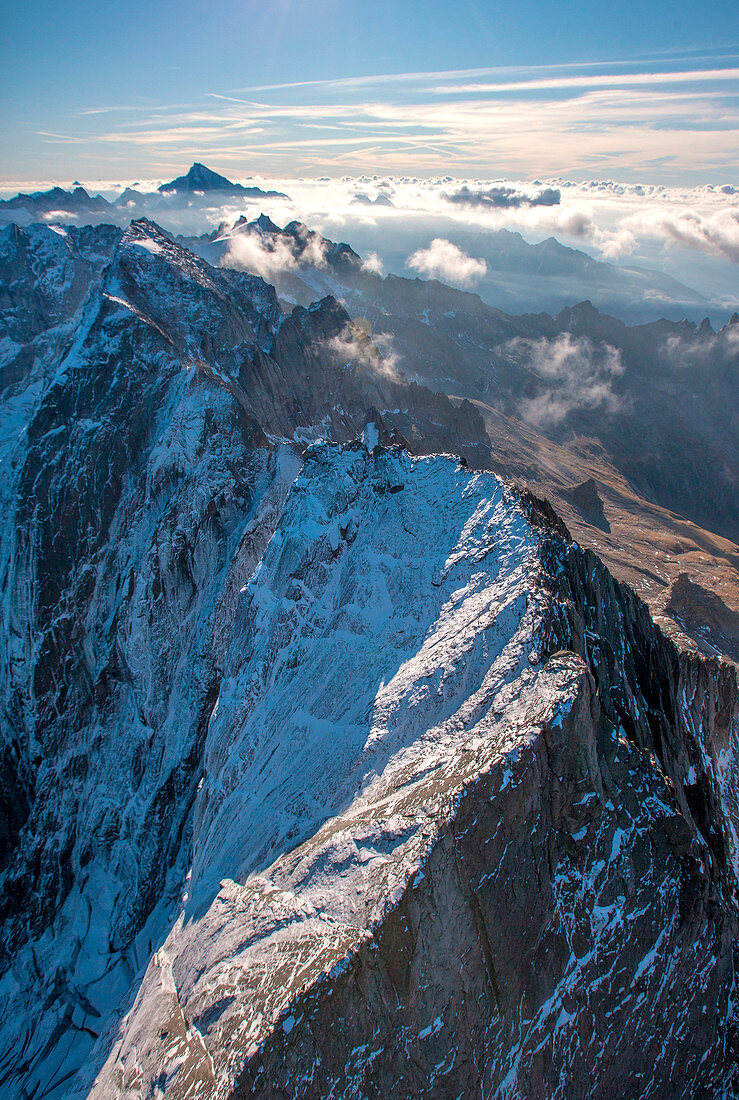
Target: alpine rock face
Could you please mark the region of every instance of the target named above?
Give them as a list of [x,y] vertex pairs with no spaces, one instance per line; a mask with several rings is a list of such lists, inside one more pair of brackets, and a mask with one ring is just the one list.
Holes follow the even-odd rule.
[[573,539],[548,504],[495,476],[489,425],[477,404],[404,375],[393,353],[330,295],[292,307],[258,276],[210,264],[144,219],[127,228],[2,229],[2,602],[0,808],[0,1096],[9,1098],[384,1097],[648,1097],[733,1095],[738,1040],[733,1017],[739,822],[737,681],[733,665],[675,648],[637,596]]

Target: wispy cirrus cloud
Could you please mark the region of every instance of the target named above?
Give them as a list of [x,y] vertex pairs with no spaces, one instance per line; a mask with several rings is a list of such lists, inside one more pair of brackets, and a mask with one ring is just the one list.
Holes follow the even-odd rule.
[[129,156],[143,152],[157,168],[196,147],[203,156],[241,162],[251,170],[269,174],[336,173],[336,159],[349,172],[362,173],[369,165],[391,174],[436,175],[445,170],[456,176],[495,172],[517,178],[564,175],[596,178],[606,170],[625,179],[697,180],[735,172],[739,132],[739,65],[695,64],[655,62],[637,68],[632,64],[559,66],[555,69],[483,69],[359,76],[214,91],[197,105],[173,104],[152,110],[90,106],[78,119],[80,129],[40,136],[44,142],[79,143],[89,150],[91,141]]
[[[480,67],[454,70],[427,70],[399,73],[371,74],[288,82],[250,85],[238,90],[243,94],[260,92],[310,88],[331,90],[400,85],[424,85],[433,90],[448,90],[451,86],[442,82],[455,80],[465,82],[458,85],[466,90],[485,88],[507,90],[517,90],[535,85],[542,86],[561,86],[565,81],[571,86],[617,81],[643,83],[668,79],[672,76],[686,80],[693,79],[696,72],[728,72],[726,68],[697,70],[693,68],[675,69],[677,63],[695,65],[701,61],[734,61],[737,54],[729,52],[724,54],[688,54],[672,57],[670,61],[655,59],[651,71],[647,65],[624,60],[576,62],[553,65]],[[482,77],[499,77],[499,83],[481,84]],[[674,67],[661,70],[656,67],[660,64]]]
[[[532,242],[551,236],[613,262],[657,264],[693,288],[697,261],[708,282],[707,291],[734,309],[730,265],[739,259],[739,199],[736,151],[739,146],[739,54],[728,49],[725,56],[656,58],[638,64],[625,62],[364,75],[240,88],[216,88],[196,102],[156,105],[89,105],[66,131],[56,126],[40,137],[67,165],[76,147],[76,175],[110,177],[113,165],[123,180],[158,177],[158,183],[179,174],[195,159],[243,182],[264,180],[293,197],[293,204],[270,204],[268,212],[282,225],[296,216],[331,236],[349,240],[386,270],[408,270],[409,256],[427,266],[410,268],[485,290],[494,278],[493,230],[517,230]],[[206,214],[214,226],[230,216],[215,206]],[[489,264],[486,274],[463,266],[465,259]],[[392,180],[392,190],[381,190],[382,179]]]
[[432,89],[438,94],[495,94],[519,92],[566,90],[603,87],[614,88],[634,86],[673,85],[689,83],[712,83],[723,81],[737,81],[739,77],[739,68],[712,69],[607,73],[572,76],[568,75],[516,81],[474,82],[451,84],[440,84]]

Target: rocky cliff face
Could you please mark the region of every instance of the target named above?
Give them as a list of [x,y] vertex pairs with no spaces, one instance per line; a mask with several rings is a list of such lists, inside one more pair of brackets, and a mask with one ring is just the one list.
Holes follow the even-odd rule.
[[[48,347],[2,391],[6,453],[2,549],[2,797],[0,801],[0,1095],[10,1097],[224,1097],[673,1096],[712,1096],[733,1077],[733,946],[737,933],[737,685],[730,666],[681,654],[657,631],[644,605],[570,538],[549,507],[448,456],[418,456],[443,448],[482,466],[490,444],[476,410],[408,382],[332,298],[285,315],[272,288],[254,276],[213,269],[146,222],[106,242],[107,260],[81,260],[67,237],[60,261],[77,271],[63,339],[50,305],[10,349]],[[14,236],[7,245],[19,305],[40,294],[28,244]]]
[[[192,863],[180,916],[148,967],[127,1016],[106,1037],[76,1095],[143,1096],[159,1081],[167,1095],[282,1096],[673,1096],[713,1096],[732,1073],[729,1029],[736,922],[735,871],[737,692],[729,668],[679,656],[629,590],[616,585],[594,557],[568,545],[531,502],[515,503],[490,475],[469,475],[445,459],[415,461],[358,447],[313,451],[288,496],[272,541],[244,592],[206,741],[203,784],[196,798]],[[419,552],[412,516],[429,515],[432,537]]]
[[552,657],[541,675],[542,685],[567,702],[566,716],[532,706],[528,716],[539,730],[507,766],[478,758],[480,769],[458,792],[456,806],[426,862],[397,905],[352,958],[346,974],[325,979],[290,1005],[290,1014],[249,1061],[234,1096],[430,1096],[605,1097],[717,1095],[725,1073],[724,1039],[715,1024],[728,1010],[734,920],[715,919],[711,895],[682,819],[675,815],[660,772],[644,767],[641,757],[604,722],[591,676],[573,654]]

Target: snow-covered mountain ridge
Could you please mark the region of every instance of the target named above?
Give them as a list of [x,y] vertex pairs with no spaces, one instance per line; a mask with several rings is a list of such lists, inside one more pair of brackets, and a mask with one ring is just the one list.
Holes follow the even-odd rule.
[[487,444],[475,412],[405,380],[331,298],[285,315],[272,288],[253,275],[211,268],[148,223],[136,223],[113,247],[109,265],[88,270],[71,327],[49,309],[11,352],[12,379],[3,390],[4,473],[2,710],[0,1095],[44,1097],[397,1096],[673,1096],[711,1095],[733,1075],[733,947],[737,933],[737,688],[730,666],[678,653],[630,590],[616,583],[595,556],[573,545],[549,508],[472,466]]

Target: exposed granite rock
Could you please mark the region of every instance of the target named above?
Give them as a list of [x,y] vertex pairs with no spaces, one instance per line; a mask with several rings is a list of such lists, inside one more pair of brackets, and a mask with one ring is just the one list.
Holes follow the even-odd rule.
[[[323,741],[313,742],[314,767],[338,798],[339,814],[324,811],[309,829],[312,800],[326,798],[318,779],[302,792],[307,737],[288,716],[310,682],[313,722],[340,721],[346,741],[331,741],[334,756],[346,753],[365,685],[377,676],[361,641],[350,696],[338,709],[327,689],[333,664],[312,638],[333,638],[343,578],[367,573],[357,549],[369,541],[387,555],[384,532],[412,532],[404,513],[422,493],[421,472],[401,458],[346,450],[341,461],[322,450],[311,453],[237,627],[252,639],[247,654],[237,631],[206,758],[207,784],[197,819],[192,894],[199,899],[209,875],[222,878],[208,907],[194,900],[151,964],[105,1064],[76,1094],[98,1100],[146,1088],[164,1072],[173,1096],[292,1097],[603,1096],[676,1096],[714,1096],[735,1074],[731,1012],[736,934],[737,684],[732,667],[677,653],[631,590],[615,582],[595,556],[567,543],[549,521],[547,504],[508,492],[507,503],[533,524],[535,555],[521,560],[531,585],[528,609],[500,656],[477,647],[501,634],[503,614],[498,603],[468,605],[469,587],[456,588],[472,619],[426,628],[426,662],[413,657],[380,691],[403,684],[396,721],[381,723],[405,738],[424,762],[374,763],[368,738],[359,771],[321,758]],[[388,484],[404,483],[382,524],[364,506],[378,472]],[[219,805],[258,855],[242,842],[224,864],[218,835]],[[366,519],[347,545],[328,534],[348,509]],[[283,826],[279,799],[289,809],[303,805],[286,849],[273,837]],[[306,504],[327,533],[296,541]],[[263,783],[264,760],[273,768],[261,803],[248,812],[253,782]],[[492,584],[494,555],[513,545],[511,534],[488,545]],[[438,661],[445,670],[435,694],[422,695]],[[500,669],[512,668],[514,651],[526,659],[501,690]],[[457,484],[481,491],[482,478],[459,471]],[[460,638],[458,656],[445,655],[440,638]],[[343,794],[344,773],[360,776],[354,796]],[[467,699],[441,684],[465,678]],[[300,610],[284,600],[289,591],[301,591]],[[283,780],[280,759],[287,752],[292,763]],[[450,487],[438,496],[449,508]],[[339,662],[337,684],[348,679]]]
[[[596,557],[549,540],[551,582],[561,602],[553,607],[548,646],[572,645],[588,663],[566,651],[551,656],[542,676],[568,676],[575,700],[565,719],[539,719],[540,733],[519,757],[482,773],[465,786],[446,832],[424,865],[424,874],[354,957],[346,973],[323,981],[290,1004],[290,1028],[279,1027],[249,1063],[234,1096],[445,1096],[715,1096],[735,1075],[731,995],[737,922],[737,680],[731,667],[678,652],[652,624],[647,610],[629,589],[614,583]],[[347,1043],[334,1042],[340,1026]]]

